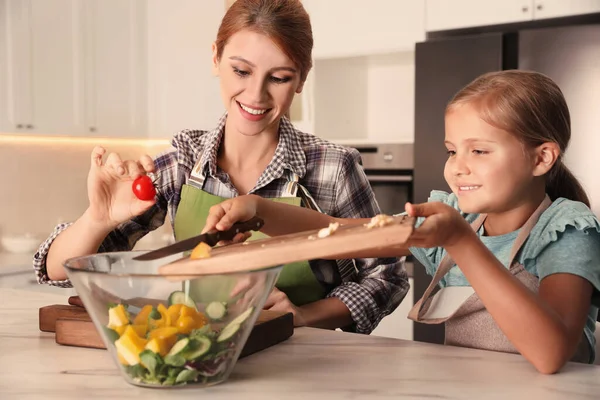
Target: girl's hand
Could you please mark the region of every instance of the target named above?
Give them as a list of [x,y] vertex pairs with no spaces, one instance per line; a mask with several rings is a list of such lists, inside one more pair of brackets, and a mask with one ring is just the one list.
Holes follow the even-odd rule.
[[150,156],[146,155],[142,156],[139,161],[127,160],[123,162],[117,153],[110,153],[103,164],[103,156],[107,150],[98,146],[93,149],[91,156],[91,166],[88,176],[88,195],[90,204],[87,212],[94,220],[112,230],[122,223],[145,212],[155,203],[155,199],[144,201],[137,198],[134,193],[132,187],[133,181],[140,176],[155,170],[154,163]]
[[456,209],[440,202],[432,202],[428,203],[414,204],[406,203],[406,210],[409,216],[416,217],[425,217],[424,221],[414,232],[408,242],[408,246],[425,248],[442,247],[451,247],[469,235],[473,234],[473,231],[469,225]]

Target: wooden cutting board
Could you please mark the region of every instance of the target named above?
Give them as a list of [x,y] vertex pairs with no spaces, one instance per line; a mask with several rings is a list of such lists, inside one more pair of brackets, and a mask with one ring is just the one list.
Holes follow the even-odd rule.
[[159,268],[160,274],[191,275],[249,271],[277,265],[282,265],[312,259],[367,258],[398,256],[414,230],[415,219],[407,216],[390,217],[384,226],[369,226],[365,224],[342,225],[326,237],[319,237],[319,230],[297,233],[213,248],[209,258],[191,260],[187,257],[174,261]]
[[[107,349],[85,308],[73,305],[57,305],[42,306],[39,310],[39,330],[46,332],[55,332],[55,340],[58,344],[71,346],[102,349]],[[262,310],[239,357],[245,357],[284,341],[293,335],[293,314],[285,313]]]

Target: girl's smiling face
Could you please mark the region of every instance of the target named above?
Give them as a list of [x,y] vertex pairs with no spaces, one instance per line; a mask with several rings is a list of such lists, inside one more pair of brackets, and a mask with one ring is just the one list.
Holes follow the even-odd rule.
[[230,37],[224,48],[221,59],[217,59],[216,46],[213,46],[213,65],[215,73],[220,77],[221,92],[225,107],[228,113],[228,123],[240,133],[247,136],[252,136],[271,129],[276,131],[279,120],[290,108],[295,93],[300,93],[302,89],[301,75],[297,66],[269,37],[251,30],[241,30]]
[[518,207],[530,198],[528,192],[535,178],[534,169],[535,165],[534,156],[513,134],[486,123],[480,116],[477,108],[468,102],[451,108],[445,118],[445,143],[448,153],[448,159],[445,166],[444,176],[452,191],[457,195],[460,209],[468,213],[502,213]]

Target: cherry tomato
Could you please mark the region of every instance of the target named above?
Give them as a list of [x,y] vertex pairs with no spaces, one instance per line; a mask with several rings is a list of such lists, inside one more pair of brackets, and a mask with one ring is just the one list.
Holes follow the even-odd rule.
[[146,201],[153,200],[156,194],[156,191],[151,178],[146,175],[143,175],[134,180],[132,187],[134,193],[138,199]]

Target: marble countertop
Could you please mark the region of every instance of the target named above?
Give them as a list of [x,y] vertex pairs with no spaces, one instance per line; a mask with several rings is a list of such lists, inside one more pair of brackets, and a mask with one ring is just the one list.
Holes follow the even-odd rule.
[[87,349],[56,345],[53,335],[38,331],[38,308],[50,304],[65,304],[68,296],[0,288],[0,348],[3,352],[0,363],[0,392],[5,399],[46,399],[169,398],[190,398],[233,399],[237,396],[241,399],[388,399],[392,398],[477,399],[570,399],[600,399],[600,367],[570,363],[559,374],[548,376],[537,373],[521,356],[309,328],[300,328],[285,342],[239,361],[228,382],[206,389],[185,388],[172,390],[139,388],[126,383],[106,350]]
[[28,268],[32,271],[33,254],[19,254],[0,251],[0,272],[4,270],[11,269],[19,268],[23,269]]

